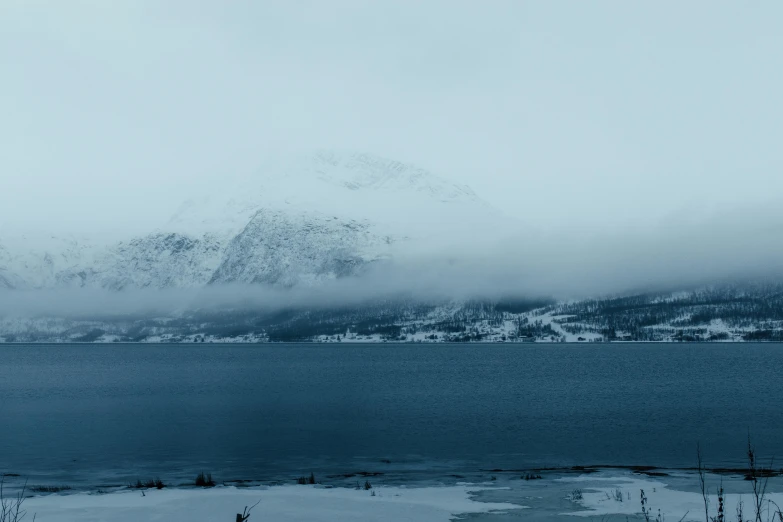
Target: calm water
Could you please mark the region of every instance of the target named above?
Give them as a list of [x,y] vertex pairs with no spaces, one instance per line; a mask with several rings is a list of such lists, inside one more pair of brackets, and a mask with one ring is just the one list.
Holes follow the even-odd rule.
[[740,465],[749,429],[762,455],[783,457],[783,345],[590,345],[122,345],[0,346],[0,471],[19,473],[40,480],[101,482],[122,481],[134,476],[191,477],[202,468],[225,478],[267,479],[310,472],[368,470],[411,475],[423,470],[445,473],[479,469],[610,464],[692,467],[698,440],[710,465]]

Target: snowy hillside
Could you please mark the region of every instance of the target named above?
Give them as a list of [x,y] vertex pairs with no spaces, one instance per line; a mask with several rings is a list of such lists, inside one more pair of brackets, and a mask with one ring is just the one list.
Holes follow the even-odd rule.
[[65,237],[40,234],[0,236],[0,289],[17,288],[21,289],[60,286],[69,286],[87,276],[81,272],[91,265],[96,248],[88,239],[74,235]]
[[438,240],[475,230],[499,230],[507,219],[478,198],[469,188],[458,186],[414,166],[365,154],[340,154],[333,152],[319,152],[308,155],[284,155],[266,160],[258,172],[216,184],[213,191],[179,204],[169,221],[144,236],[100,241],[74,238],[16,239],[0,234],[0,289],[24,289],[70,287],[91,287],[117,291],[132,288],[197,288],[208,284],[231,283],[263,283],[287,286],[317,283],[357,273],[363,265]]
[[544,300],[446,301],[426,303],[414,300],[371,300],[355,306],[327,307],[301,306],[270,310],[194,310],[159,318],[122,316],[97,318],[41,318],[0,317],[0,341],[36,342],[439,342],[726,342],[783,341],[783,284],[701,289],[694,291],[630,296],[562,303]]
[[259,210],[250,220],[243,230],[232,239],[224,251],[222,260],[210,279],[209,283],[256,283],[275,284],[289,287],[301,283],[315,283],[320,279],[334,279],[355,274],[366,263],[380,259],[386,247],[391,244],[392,238],[375,236],[370,223],[340,219],[313,212],[292,214],[281,211]]

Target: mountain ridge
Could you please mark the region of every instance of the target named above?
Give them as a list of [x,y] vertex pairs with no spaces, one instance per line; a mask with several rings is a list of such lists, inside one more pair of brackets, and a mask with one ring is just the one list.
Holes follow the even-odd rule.
[[467,187],[457,185],[413,165],[363,153],[342,154],[331,151],[318,151],[312,154],[269,158],[258,172],[226,183],[226,188],[197,200],[190,199],[180,204],[168,222],[146,234],[102,244],[93,241],[50,237],[42,245],[25,237],[6,247],[7,237],[0,238],[0,289],[33,289],[67,287],[86,287],[120,291],[129,288],[192,288],[223,283],[280,284],[285,287],[313,284],[358,273],[364,264],[392,257],[395,249],[405,249],[404,245],[448,236],[457,225],[464,229],[489,223],[495,228],[506,219]]

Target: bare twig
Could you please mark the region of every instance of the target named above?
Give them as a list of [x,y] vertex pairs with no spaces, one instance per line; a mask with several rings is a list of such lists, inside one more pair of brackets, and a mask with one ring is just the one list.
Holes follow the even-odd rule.
[[701,491],[703,499],[704,508],[705,516],[705,522],[711,522],[708,514],[709,510],[709,500],[706,487],[705,473],[703,465],[702,456],[699,443],[697,443],[697,455],[698,471],[700,483]]
[[650,514],[650,510],[647,504],[647,499],[644,490],[640,490],[641,502],[641,510],[645,520],[645,522],[651,522]]
[[245,522],[249,518],[251,510],[259,504],[261,500],[258,501],[258,502],[249,508],[246,506],[241,514],[238,513],[236,516],[236,522]]
[[0,522],[20,522],[26,515],[26,510],[22,509],[22,506],[25,500],[25,494],[27,486],[27,481],[23,486],[20,492],[13,498],[5,498],[5,493],[4,486],[5,476],[0,474]]
[[[753,490],[753,495],[755,518],[755,522],[762,522],[762,518],[763,506],[769,478],[769,473],[764,473],[765,476],[763,482],[759,481],[760,476],[757,464],[757,455],[751,440],[749,432],[748,437],[748,446],[747,450],[748,462],[748,477],[752,484]],[[773,459],[770,466],[772,466]]]
[[723,482],[721,478],[721,483],[718,490],[718,513],[717,517],[713,519],[716,522],[724,522],[725,520],[724,494]]
[[773,522],[775,519],[777,515],[778,522],[783,522],[783,513],[779,505],[772,500],[770,499],[769,498],[768,503],[775,506],[776,510],[774,515],[773,516]]

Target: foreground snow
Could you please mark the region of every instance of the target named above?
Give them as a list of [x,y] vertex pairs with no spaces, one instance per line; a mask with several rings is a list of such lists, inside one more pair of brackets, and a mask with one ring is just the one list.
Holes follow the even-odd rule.
[[249,522],[258,521],[286,522],[290,521],[327,522],[373,521],[448,522],[457,514],[481,513],[522,508],[510,503],[485,503],[472,500],[469,493],[487,489],[479,486],[460,485],[449,487],[406,488],[402,487],[377,487],[371,491],[303,486],[279,486],[267,488],[245,488],[223,487],[208,490],[200,489],[179,489],[147,490],[144,495],[139,490],[105,494],[52,495],[27,499],[25,507],[30,517],[35,513],[37,522],[96,522],[100,521],[123,522],[151,521],[182,522],[206,522],[233,521],[243,508],[258,503],[252,510]]
[[[651,519],[656,519],[660,513],[661,520],[676,521],[703,521],[705,517],[703,500],[700,492],[675,490],[665,483],[657,480],[628,477],[616,477],[598,478],[587,476],[562,480],[573,483],[574,489],[581,489],[583,498],[577,502],[583,509],[566,514],[580,516],[639,515],[641,511],[640,492],[644,490]],[[727,520],[735,520],[739,502],[741,501],[745,519],[753,519],[755,515],[750,485],[746,483],[747,493],[726,493],[725,498],[725,511]],[[770,492],[765,495],[763,507],[762,520],[772,520],[776,509],[775,504],[783,507],[783,492]],[[708,485],[710,491],[709,500],[709,513],[712,518],[717,515],[718,502],[716,488],[720,482],[713,480]],[[591,483],[585,487],[580,484]],[[694,482],[699,479],[694,475]]]
[[[540,480],[526,481],[516,473],[499,474],[496,481],[478,485],[461,484],[441,487],[418,487],[380,486],[369,491],[318,486],[230,487],[151,490],[126,490],[105,494],[86,493],[32,497],[26,500],[27,519],[42,522],[125,522],[148,521],[184,522],[230,522],[247,506],[253,506],[249,522],[273,521],[278,522],[366,522],[447,522],[471,513],[477,520],[494,520],[499,512],[534,520],[624,519],[641,520],[640,490],[644,490],[651,520],[669,521],[701,521],[706,518],[696,473],[673,471],[665,477],[650,478],[614,470],[604,470],[579,476],[557,474]],[[752,520],[754,515],[750,484],[739,475],[708,475],[710,517],[717,515],[716,489],[722,482],[726,488],[725,503],[726,521],[735,521],[738,502],[743,501],[744,520]],[[767,522],[775,519],[775,504],[783,506],[783,483],[779,477],[770,481],[763,506],[762,521]],[[474,500],[474,492],[484,501]]]

